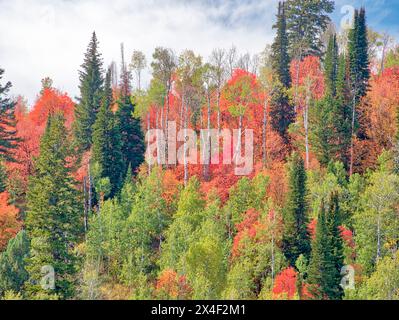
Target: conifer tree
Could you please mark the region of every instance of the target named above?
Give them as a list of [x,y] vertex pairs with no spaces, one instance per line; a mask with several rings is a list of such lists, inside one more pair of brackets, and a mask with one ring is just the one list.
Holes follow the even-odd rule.
[[322,100],[318,101],[310,113],[310,122],[312,126],[312,130],[310,134],[310,138],[315,155],[322,166],[327,166],[331,161],[340,160],[348,167],[348,153],[351,136],[351,114],[348,101],[348,93],[346,77],[346,64],[344,56],[338,56],[338,48],[335,35],[331,35],[325,61],[325,73],[326,93]]
[[367,34],[366,15],[365,9],[361,8],[360,10],[355,10],[354,21],[353,28],[349,31],[348,50],[349,68],[350,78],[355,104],[359,103],[361,98],[365,96],[369,87],[370,72],[369,65],[369,47]]
[[[0,83],[0,159],[3,159],[7,161],[15,161],[13,155],[13,150],[17,147],[19,140],[16,136],[16,123],[14,114],[15,108],[15,104],[7,95],[12,85],[9,81],[3,87]],[[0,69],[0,80],[2,79],[4,71],[3,69]]]
[[102,103],[98,113],[96,121],[93,126],[93,152],[92,161],[100,165],[100,174],[102,178],[109,178],[112,186],[111,197],[120,190],[123,180],[123,174],[124,166],[121,149],[122,147],[120,130],[119,125],[114,114],[111,109],[113,102],[113,94],[111,86],[111,74],[109,69],[106,77]]
[[323,32],[327,29],[328,25],[331,21],[328,15],[334,11],[334,1],[330,0],[315,0],[311,1],[307,0],[287,0],[286,3],[287,30],[290,43],[290,54],[292,58],[302,59],[304,56],[313,55],[321,56],[323,51],[322,36]]
[[[366,14],[364,7],[359,10],[355,10],[353,28],[350,30],[348,38],[348,49],[349,71],[350,86],[352,98],[351,134],[352,135],[350,151],[350,173],[352,176],[354,169],[354,140],[356,136],[363,139],[366,139],[365,130],[359,131],[359,116],[357,108],[361,100],[367,93],[369,86],[370,73],[369,64],[369,49],[367,33]],[[363,132],[363,136],[359,134]]]
[[123,56],[123,49],[122,52],[122,62],[120,90],[121,94],[118,103],[118,110],[116,114],[117,119],[122,141],[121,146],[123,162],[125,166],[123,172],[124,176],[125,175],[130,165],[133,173],[135,173],[144,160],[145,145],[144,141],[144,137],[141,125],[140,120],[135,117],[135,106],[133,103],[130,88],[130,83],[131,75],[125,64]]
[[289,187],[287,203],[283,213],[284,226],[282,248],[285,255],[291,266],[295,266],[296,262],[300,255],[304,255],[304,257],[308,258],[310,253],[310,244],[308,228],[307,203],[306,196],[307,196],[306,183],[307,178],[303,160],[298,153],[294,153],[290,159],[289,168]]
[[338,300],[342,298],[343,291],[340,285],[341,279],[340,272],[343,265],[342,241],[339,228],[339,203],[337,194],[332,194],[330,198],[328,212],[326,213],[325,205],[322,203],[320,210],[316,231],[316,235],[312,245],[312,250],[311,257],[308,269],[308,278],[309,290],[314,299],[323,299]]
[[7,291],[20,292],[23,290],[23,286],[26,280],[28,280],[28,274],[25,268],[25,260],[29,255],[29,242],[25,230],[19,232],[15,238],[10,240],[5,251],[0,254],[0,297]]
[[[55,297],[62,298],[69,298],[73,296],[76,270],[76,257],[72,251],[80,236],[83,223],[79,217],[82,212],[75,180],[71,177],[71,168],[68,158],[71,154],[70,145],[64,125],[64,118],[60,113],[49,116],[46,129],[40,144],[40,155],[35,162],[35,174],[30,178],[27,199],[26,227],[28,236],[31,242],[31,254],[27,264],[27,270],[30,275],[27,289],[31,298],[51,298]],[[41,287],[42,268],[46,266],[53,268],[56,276],[54,289]]]
[[280,82],[284,87],[289,88],[291,84],[290,63],[290,58],[288,52],[288,39],[286,27],[286,15],[285,2],[279,2],[277,18],[277,22],[272,28],[277,29],[277,33],[272,46],[271,58],[272,62],[272,67],[277,77]]
[[338,69],[338,46],[335,33],[334,35],[330,35],[327,50],[325,57],[324,67],[325,71],[325,82],[327,94],[328,94],[334,97],[336,94],[336,89]]
[[92,142],[92,128],[96,119],[96,115],[100,107],[104,80],[102,75],[103,71],[102,67],[103,65],[101,55],[98,50],[98,46],[99,46],[95,31],[94,32],[85,55],[84,62],[81,67],[82,69],[79,73],[79,77],[80,83],[79,87],[80,91],[80,95],[79,102],[75,109],[75,114],[74,133],[77,145],[83,150],[87,150],[90,149]]
[[290,60],[288,53],[288,39],[286,31],[286,27],[285,6],[284,2],[280,2],[278,9],[277,24],[273,27],[277,29],[277,34],[272,47],[271,59],[272,61],[272,66],[276,79],[274,82],[272,93],[272,97],[270,105],[271,126],[283,139],[286,144],[289,144],[288,128],[295,118],[295,113],[290,101],[288,90],[291,85]]

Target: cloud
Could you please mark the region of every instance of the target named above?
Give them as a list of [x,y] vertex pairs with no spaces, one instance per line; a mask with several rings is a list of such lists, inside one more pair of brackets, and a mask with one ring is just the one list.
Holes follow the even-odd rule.
[[54,81],[55,86],[73,96],[78,95],[78,70],[83,60],[83,56],[92,31],[96,30],[100,43],[100,48],[106,65],[114,60],[119,61],[120,53],[120,43],[124,41],[126,53],[130,54],[135,49],[142,50],[150,60],[153,51],[156,46],[170,47],[177,53],[189,48],[206,57],[210,54],[213,48],[227,48],[234,44],[244,53],[248,52],[252,54],[260,52],[273,38],[272,26],[275,13],[276,0],[219,1],[147,0],[80,0],[42,0],[32,1],[16,0],[12,1],[0,0],[0,66],[6,70],[6,78],[13,82],[13,94],[23,94],[32,103],[36,95],[40,90],[40,79],[49,75]]
[[[186,49],[191,49],[205,57],[209,56],[213,48],[228,48],[234,43],[241,53],[258,53],[274,38],[272,26],[275,20],[276,7],[278,0],[97,0],[37,0],[33,1],[21,0],[0,0],[0,67],[6,70],[5,78],[13,82],[13,94],[23,94],[32,104],[41,87],[40,80],[47,76],[52,78],[56,87],[67,92],[74,98],[78,93],[78,70],[83,60],[83,56],[93,30],[97,32],[105,64],[120,60],[120,43],[124,42],[128,57],[134,49],[143,50],[149,61],[155,46],[171,47],[177,54]],[[397,11],[396,0],[336,0],[336,11],[333,17],[338,24],[342,16],[340,10],[343,5],[367,5],[370,25],[374,28],[383,27],[388,30],[393,30],[387,24]],[[147,69],[144,82],[148,81],[151,72]],[[394,19],[390,26],[397,25]],[[396,29],[391,32],[397,33]]]

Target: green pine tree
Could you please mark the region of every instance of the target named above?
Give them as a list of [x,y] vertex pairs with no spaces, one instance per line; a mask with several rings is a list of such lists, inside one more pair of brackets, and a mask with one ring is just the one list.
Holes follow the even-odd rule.
[[28,274],[25,268],[25,260],[29,255],[29,241],[25,231],[20,231],[15,238],[10,240],[5,251],[0,254],[0,298],[7,291],[20,292],[23,290],[23,286],[26,280],[28,280]]
[[125,167],[123,172],[125,176],[129,166],[134,174],[135,173],[144,160],[145,145],[143,133],[140,120],[135,117],[135,107],[130,91],[130,80],[131,76],[129,71],[124,64],[123,51],[122,49],[122,65],[120,87],[121,95],[118,102],[118,110],[116,114],[121,135],[122,143],[121,147],[123,160]]
[[325,57],[324,65],[325,73],[325,81],[326,91],[328,95],[335,96],[336,94],[337,77],[338,71],[338,46],[335,33],[334,35],[330,35],[327,50]]
[[281,84],[286,88],[289,88],[291,85],[290,62],[290,58],[288,52],[288,38],[286,28],[286,17],[285,2],[279,2],[277,18],[277,22],[272,28],[277,29],[277,33],[272,46],[271,58],[272,62],[272,68]]
[[290,43],[290,54],[292,58],[301,59],[306,56],[311,55],[321,56],[323,51],[322,36],[331,20],[328,15],[334,11],[334,1],[330,0],[287,0],[286,3],[287,30]]
[[[83,210],[81,206],[75,180],[71,177],[71,169],[68,159],[71,149],[64,123],[64,117],[60,114],[56,114],[49,117],[46,129],[40,143],[40,155],[35,162],[35,174],[30,178],[27,196],[27,202],[26,225],[28,236],[31,242],[31,256],[28,260],[27,268],[30,278],[27,287],[30,297],[35,298],[69,298],[73,296],[76,271],[76,257],[73,250],[79,239],[83,223],[80,217]],[[42,274],[42,268],[47,266],[53,268],[55,273],[55,289],[41,286]]]
[[309,290],[314,299],[322,299],[337,300],[342,299],[343,291],[340,285],[341,279],[340,272],[343,265],[343,246],[339,228],[339,202],[337,193],[330,196],[328,212],[326,213],[325,205],[322,203],[318,219],[315,238],[312,244],[312,250],[308,270],[308,277],[307,282],[309,285]]
[[307,178],[303,160],[298,153],[294,153],[291,158],[289,166],[289,187],[287,203],[283,213],[284,226],[282,246],[282,249],[291,266],[295,266],[296,262],[300,255],[304,255],[304,257],[308,258],[310,253],[310,239],[308,229],[307,202],[306,198],[307,194],[306,182]]
[[[15,161],[13,154],[13,150],[17,147],[19,140],[16,136],[16,124],[14,112],[15,110],[15,104],[7,95],[12,85],[9,81],[3,87],[0,83],[0,159],[3,159],[7,161]],[[3,69],[0,69],[0,80],[2,79],[4,71]]]
[[351,112],[348,101],[348,93],[346,77],[346,65],[344,56],[338,56],[338,51],[335,34],[330,39],[325,61],[325,71],[326,93],[322,100],[316,102],[315,107],[310,110],[310,121],[312,128],[310,134],[310,138],[314,153],[322,166],[326,166],[332,161],[342,161],[348,169],[348,163],[349,149],[351,138]]
[[289,142],[288,128],[295,121],[295,113],[289,97],[288,90],[291,85],[290,60],[288,53],[288,39],[286,31],[286,25],[285,6],[284,2],[279,2],[277,21],[276,25],[273,27],[277,29],[277,34],[272,47],[271,58],[273,71],[276,76],[276,81],[274,81],[270,106],[271,125],[274,131],[277,131],[287,145]]
[[330,251],[329,255],[333,266],[331,270],[331,281],[325,291],[328,297],[333,300],[340,300],[343,295],[343,290],[340,285],[342,277],[341,274],[341,270],[344,265],[343,244],[340,227],[342,219],[341,213],[340,211],[339,196],[337,192],[335,192],[330,196],[329,205],[329,209],[328,214],[326,218],[326,224],[328,232]]
[[112,188],[110,196],[114,196],[119,191],[122,186],[124,165],[121,151],[122,143],[119,125],[115,116],[111,109],[113,102],[113,94],[111,84],[111,74],[109,70],[106,76],[103,98],[102,103],[95,122],[93,126],[93,149],[92,162],[100,164],[100,174],[102,178],[108,177],[110,180]]
[[366,95],[369,87],[370,72],[369,65],[369,47],[367,34],[366,15],[365,9],[361,8],[360,10],[355,10],[353,29],[350,30],[348,38],[348,49],[349,69],[352,93],[356,104],[358,104],[362,98]]
[[74,133],[77,145],[83,150],[87,150],[90,149],[92,142],[92,131],[96,118],[96,114],[100,108],[103,88],[103,74],[102,66],[103,64],[101,56],[98,50],[98,40],[94,31],[86,53],[80,74],[80,83],[79,87],[80,91],[80,95],[79,102],[75,109],[75,114]]

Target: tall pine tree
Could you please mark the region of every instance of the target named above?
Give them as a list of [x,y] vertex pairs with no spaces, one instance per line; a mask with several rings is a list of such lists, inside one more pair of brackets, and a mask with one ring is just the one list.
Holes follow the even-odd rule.
[[285,255],[291,266],[295,266],[296,262],[300,255],[302,255],[308,259],[310,252],[310,239],[308,229],[307,202],[306,198],[307,194],[306,184],[307,178],[303,159],[295,152],[292,156],[289,165],[289,187],[287,203],[283,213],[284,227],[282,248]]
[[339,202],[337,194],[332,194],[329,201],[328,212],[326,213],[325,205],[322,203],[318,219],[315,238],[312,244],[312,250],[311,257],[308,269],[308,277],[307,281],[309,285],[309,290],[314,299],[321,299],[338,300],[342,298],[343,292],[340,285],[341,279],[340,273],[343,265],[343,257],[342,240],[339,228]]
[[79,87],[80,91],[80,95],[79,102],[75,109],[75,114],[74,133],[77,145],[82,150],[86,150],[90,149],[92,142],[92,132],[96,117],[96,114],[100,108],[102,95],[103,85],[104,80],[102,75],[103,71],[102,67],[103,65],[101,55],[98,50],[98,46],[99,46],[95,31],[94,31],[86,53],[80,74],[80,83]]
[[25,231],[23,230],[19,232],[15,238],[10,240],[5,251],[0,253],[0,297],[4,295],[5,292],[10,291],[17,293],[22,291],[25,281],[28,280],[28,274],[25,268],[25,260],[29,255],[30,244]]
[[346,76],[346,65],[344,56],[338,56],[338,47],[335,34],[330,36],[325,61],[325,73],[326,93],[322,100],[318,101],[310,113],[310,122],[312,126],[310,137],[313,149],[316,156],[321,165],[326,166],[332,161],[339,160],[343,162],[347,166],[348,162],[347,158],[351,134],[351,130],[350,126],[351,120],[350,110],[348,106],[347,93],[348,95]]
[[[27,199],[26,229],[31,243],[31,254],[26,268],[30,276],[27,289],[31,298],[51,298],[55,296],[62,298],[69,298],[73,296],[76,271],[76,257],[73,250],[78,241],[83,224],[80,218],[82,212],[75,180],[71,176],[71,166],[67,159],[72,154],[64,123],[64,117],[60,114],[56,114],[49,117],[46,129],[40,144],[40,155],[35,162],[35,174],[30,178]],[[43,267],[47,267],[46,272],[50,271],[50,267],[54,268],[55,276],[55,288],[44,288],[41,284]]]
[[133,104],[130,87],[131,74],[126,65],[124,60],[123,47],[122,48],[122,64],[120,86],[120,95],[118,103],[118,110],[116,114],[121,135],[122,142],[121,147],[124,166],[124,177],[129,167],[135,173],[144,160],[145,144],[140,120],[135,117],[135,105]]
[[326,91],[328,95],[335,96],[336,94],[336,86],[338,71],[338,46],[336,36],[335,34],[331,34],[328,43],[327,51],[325,57],[324,67],[325,71],[325,81]]
[[285,2],[279,2],[277,21],[276,25],[273,27],[277,29],[277,34],[272,47],[271,60],[272,58],[272,66],[276,79],[274,82],[270,106],[271,126],[279,134],[287,145],[289,141],[288,129],[290,125],[295,119],[295,113],[290,101],[288,90],[291,85],[290,64],[290,59],[288,53],[288,39],[286,29]]
[[359,137],[361,139],[366,139],[366,130],[359,130],[359,117],[358,106],[362,99],[367,93],[369,86],[370,73],[369,64],[369,47],[367,34],[368,34],[366,22],[366,13],[364,7],[359,10],[355,10],[353,28],[350,30],[348,38],[348,49],[349,71],[350,87],[352,95],[352,101],[351,134],[352,135],[350,151],[350,174],[352,174],[354,170],[354,143],[355,137]]
[[123,183],[123,175],[124,165],[122,155],[122,144],[119,124],[111,108],[113,104],[113,93],[111,85],[111,73],[109,69],[107,73],[106,77],[102,103],[95,122],[93,126],[93,149],[92,162],[100,164],[100,173],[102,178],[109,177],[112,187],[110,196],[114,196],[120,189]]
[[334,11],[334,1],[330,0],[287,0],[286,5],[287,27],[290,44],[290,54],[292,58],[301,59],[306,56],[311,55],[321,56],[323,50],[322,37],[321,37],[331,20],[328,15]]
[[291,85],[290,62],[290,58],[288,52],[288,47],[289,45],[287,33],[286,26],[285,2],[279,2],[277,18],[277,21],[273,28],[278,30],[273,44],[272,45],[271,59],[272,61],[272,68],[281,84],[288,89]]
[[[13,155],[13,150],[17,147],[19,140],[16,136],[16,123],[14,114],[15,108],[15,104],[7,95],[12,85],[9,81],[3,87],[0,83],[0,160],[3,159],[7,161],[15,161]],[[2,79],[4,71],[3,69],[0,69],[0,80]]]

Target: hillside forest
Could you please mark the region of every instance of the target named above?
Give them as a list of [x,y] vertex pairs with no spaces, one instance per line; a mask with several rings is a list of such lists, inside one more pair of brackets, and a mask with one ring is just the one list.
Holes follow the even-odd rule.
[[[178,53],[167,47],[156,47],[151,58],[139,50],[126,54],[122,44],[120,61],[106,64],[101,53],[101,35],[92,34],[76,76],[79,80],[79,96],[75,98],[53,86],[53,79],[42,79],[42,88],[31,107],[22,96],[11,96],[6,70],[0,70],[0,300],[15,300],[398,300],[399,295],[399,46],[389,34],[376,32],[367,25],[367,8],[357,8],[347,29],[333,24],[331,16],[336,3],[329,0],[285,0],[275,8],[274,41],[257,55],[243,54],[234,45],[229,49],[215,48],[209,57],[203,57],[188,49]],[[247,176],[236,175],[235,164],[216,163],[208,156],[200,165],[187,161],[186,137],[177,144],[184,149],[184,162],[163,163],[162,157],[175,158],[173,147],[150,151],[146,132],[156,129],[167,137],[173,123],[178,131],[199,133],[201,129],[238,130],[237,149],[240,153],[248,129],[253,130],[253,169]],[[150,70],[151,78],[147,86],[143,80],[144,70]],[[221,158],[226,149],[220,149],[216,155]]]

